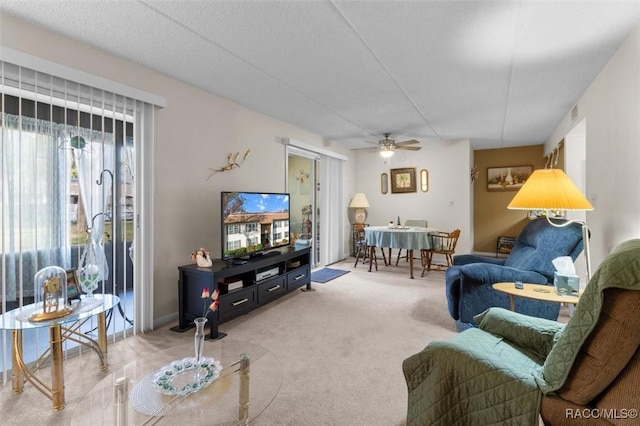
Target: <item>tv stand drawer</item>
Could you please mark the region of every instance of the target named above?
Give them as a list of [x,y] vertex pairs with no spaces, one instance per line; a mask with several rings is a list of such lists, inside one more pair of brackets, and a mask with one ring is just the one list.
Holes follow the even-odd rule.
[[256,290],[255,286],[253,286],[242,290],[237,291],[224,295],[219,298],[220,303],[218,308],[219,310],[220,322],[223,322],[249,312],[258,306]]
[[297,268],[287,273],[287,290],[289,291],[291,290],[307,284],[310,282],[310,269],[309,265],[305,265],[305,266]]
[[268,302],[286,293],[286,277],[283,275],[275,278],[264,281],[258,284],[258,301],[260,304]]

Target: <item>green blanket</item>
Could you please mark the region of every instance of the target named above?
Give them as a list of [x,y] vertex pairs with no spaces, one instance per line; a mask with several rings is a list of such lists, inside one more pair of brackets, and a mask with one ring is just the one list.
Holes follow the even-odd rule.
[[[411,408],[408,413],[407,425],[440,425],[444,426],[465,425],[533,425],[537,423],[538,408],[540,394],[531,371],[536,371],[542,367],[533,360],[522,356],[516,348],[502,342],[500,338],[476,329],[471,329],[446,342],[436,342],[423,351],[404,362],[405,373],[410,373],[409,386],[409,404]],[[499,347],[499,357],[493,352]],[[458,339],[462,334],[465,339]]]
[[520,315],[500,308],[492,308],[476,318],[481,329],[469,329],[447,341],[432,342],[422,351],[406,359],[403,363],[403,369],[407,382],[409,394],[407,425],[537,425],[541,394],[534,378],[540,374],[544,358],[552,343],[554,334],[563,326],[554,321]]
[[566,326],[557,322],[522,315],[499,308],[492,308],[476,317],[480,329],[466,330],[448,341],[432,342],[422,351],[406,359],[402,364],[409,392],[407,418],[407,425],[539,425],[539,408],[542,395],[560,388],[566,379],[577,353],[598,320],[602,304],[603,290],[610,287],[640,289],[640,240],[632,240],[621,244],[603,261],[584,292],[572,318]]

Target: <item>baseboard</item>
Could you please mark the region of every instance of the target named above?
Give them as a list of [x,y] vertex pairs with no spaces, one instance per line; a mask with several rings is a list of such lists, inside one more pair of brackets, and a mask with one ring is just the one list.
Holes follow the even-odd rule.
[[171,323],[176,323],[179,321],[178,318],[178,312],[176,312],[159,318],[154,321],[153,325],[154,329],[165,325]]

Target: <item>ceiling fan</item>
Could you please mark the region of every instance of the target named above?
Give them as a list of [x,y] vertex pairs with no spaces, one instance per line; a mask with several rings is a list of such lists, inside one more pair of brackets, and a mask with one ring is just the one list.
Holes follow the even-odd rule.
[[[378,141],[377,143],[373,142],[365,141],[366,143],[375,144],[379,145],[379,148],[375,148],[380,150],[380,155],[385,158],[391,157],[396,149],[401,150],[406,150],[417,151],[422,148],[419,146],[410,146],[421,143],[418,140],[414,139],[398,142],[390,138],[391,134],[389,133],[383,133],[384,139]],[[365,148],[368,149],[375,149],[373,148]]]

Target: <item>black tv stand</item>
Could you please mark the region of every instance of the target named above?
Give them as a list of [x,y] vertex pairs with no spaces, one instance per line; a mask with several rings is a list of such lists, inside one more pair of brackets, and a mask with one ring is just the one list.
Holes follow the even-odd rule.
[[[248,262],[252,262],[259,261],[267,257],[277,255],[281,255],[283,252],[277,249],[270,251],[263,251],[255,253],[252,253],[248,255],[234,259],[232,260],[232,265],[240,265],[244,264]],[[238,260],[245,263],[233,263],[234,260]]]
[[[211,340],[221,338],[223,334],[218,332],[218,325],[251,311],[305,285],[310,289],[310,247],[296,250],[293,246],[284,249],[267,252],[260,256],[252,257],[250,261],[240,264],[236,265],[231,261],[214,260],[211,268],[199,267],[195,264],[179,266],[178,296],[179,310],[178,314],[179,324],[171,329],[174,331],[183,332],[194,327],[193,320],[202,315],[203,309],[202,290],[207,287],[212,294],[215,289],[220,290],[218,311],[208,313]],[[258,276],[264,276],[266,271],[275,275],[268,274],[266,278],[258,280]]]

